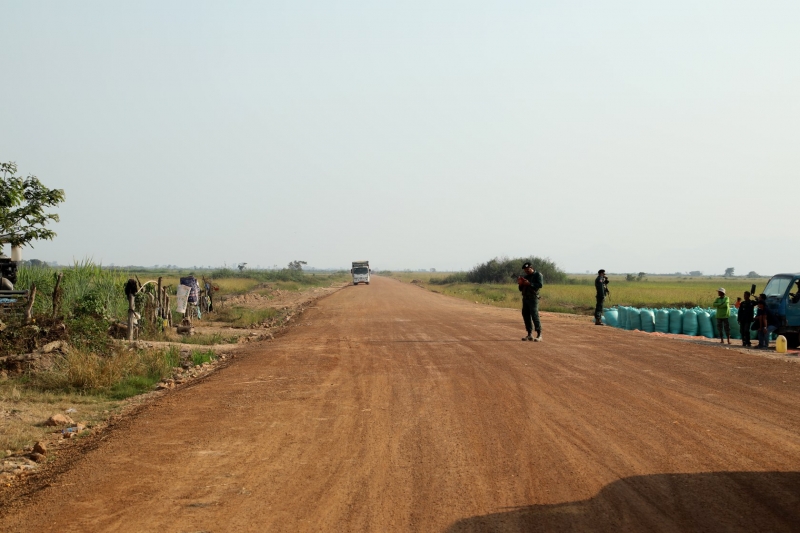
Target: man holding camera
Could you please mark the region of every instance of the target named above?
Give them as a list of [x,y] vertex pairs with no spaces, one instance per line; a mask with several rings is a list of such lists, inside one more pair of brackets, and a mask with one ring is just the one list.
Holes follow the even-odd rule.
[[[538,312],[539,291],[543,285],[543,278],[541,273],[535,271],[531,263],[527,262],[522,265],[525,275],[519,276],[517,280],[522,297],[522,313],[527,333],[527,336],[522,338],[523,341],[529,341],[542,342],[541,325]],[[534,328],[537,334],[536,338],[532,337],[532,332]]]
[[604,299],[609,295],[608,286],[609,281],[605,274],[605,270],[601,268],[595,281],[596,295],[596,306],[594,315],[595,317],[595,325],[603,326],[602,318]]

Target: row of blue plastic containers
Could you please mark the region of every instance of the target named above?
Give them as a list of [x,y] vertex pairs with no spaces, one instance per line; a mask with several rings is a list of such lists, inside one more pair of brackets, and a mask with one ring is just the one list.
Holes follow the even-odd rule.
[[[690,309],[654,309],[619,306],[605,309],[603,319],[605,324],[627,330],[639,330],[647,332],[655,332],[701,336],[712,338],[718,337],[716,309],[703,309],[698,307]],[[732,338],[741,339],[741,333],[737,317],[738,310],[732,307],[729,321]]]

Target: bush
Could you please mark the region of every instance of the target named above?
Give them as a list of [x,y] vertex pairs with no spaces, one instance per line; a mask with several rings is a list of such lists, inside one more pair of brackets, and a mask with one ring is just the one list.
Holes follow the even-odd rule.
[[[522,264],[530,261],[536,271],[540,272],[543,276],[545,283],[554,284],[567,283],[568,279],[566,273],[562,270],[550,259],[534,257],[512,258],[496,258],[476,266],[463,275],[463,281],[460,274],[456,274],[444,278],[444,282],[449,283],[465,281],[472,283],[509,283],[516,279],[521,273]],[[446,281],[453,277],[455,281]]]
[[80,350],[99,354],[110,353],[114,348],[114,342],[108,334],[109,322],[89,316],[83,316],[65,321],[69,344]]

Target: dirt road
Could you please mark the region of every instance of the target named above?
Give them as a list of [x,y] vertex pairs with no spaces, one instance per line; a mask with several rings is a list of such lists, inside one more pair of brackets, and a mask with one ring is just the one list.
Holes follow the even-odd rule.
[[188,388],[169,393],[124,422],[41,491],[5,506],[0,531],[161,531],[165,532],[282,531],[800,531],[800,365],[749,354],[592,326],[589,320],[549,315],[544,319],[544,343],[522,343],[521,316],[515,311],[479,306],[378,277],[370,286],[349,287],[317,303],[288,334],[273,342],[252,346],[229,367]]

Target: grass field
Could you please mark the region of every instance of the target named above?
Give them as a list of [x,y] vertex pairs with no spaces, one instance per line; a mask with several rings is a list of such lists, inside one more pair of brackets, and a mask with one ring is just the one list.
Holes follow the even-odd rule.
[[[719,287],[725,287],[732,301],[755,283],[759,292],[765,287],[768,278],[679,277],[673,276],[648,276],[644,281],[626,281],[624,276],[609,276],[610,297],[606,302],[606,306],[619,305],[654,308],[667,307],[708,307],[717,296],[716,292]],[[432,284],[430,279],[445,278],[450,273],[424,273],[403,272],[383,274],[404,282],[412,282],[434,292],[488,305],[515,308],[520,306],[520,294],[516,284],[472,284],[468,283]],[[592,315],[595,303],[594,276],[572,275],[570,284],[546,284],[541,293],[540,309],[544,311]]]

